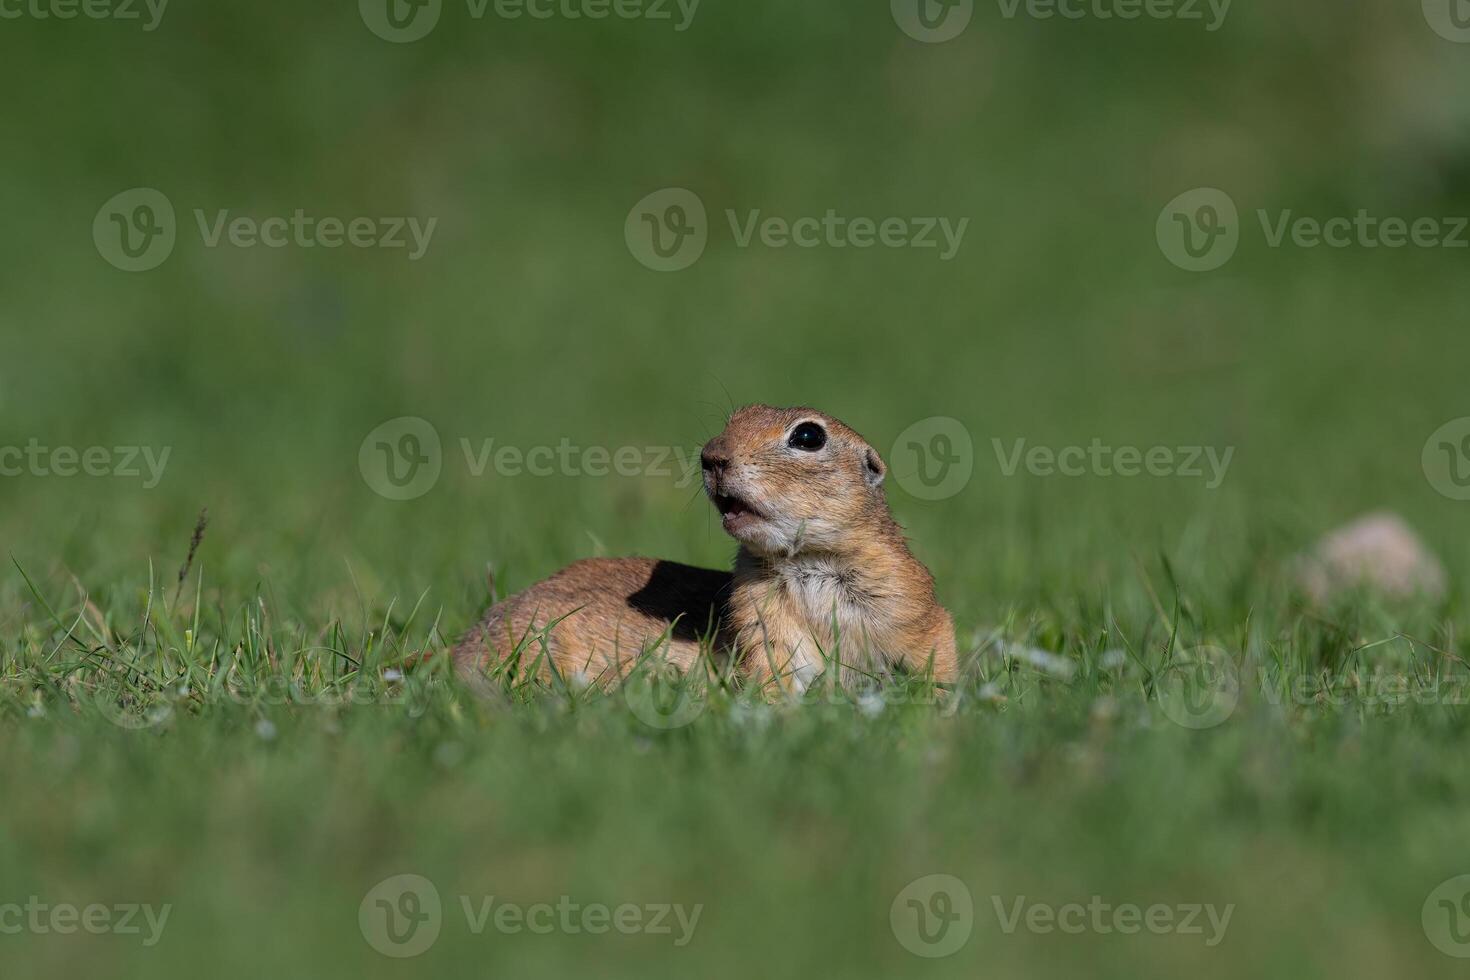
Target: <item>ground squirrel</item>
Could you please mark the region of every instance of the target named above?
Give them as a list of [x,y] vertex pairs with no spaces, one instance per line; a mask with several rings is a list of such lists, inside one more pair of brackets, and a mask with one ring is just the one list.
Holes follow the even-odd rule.
[[705,490],[720,514],[725,531],[740,543],[733,574],[644,558],[583,560],[492,607],[453,650],[457,670],[471,675],[498,664],[519,647],[523,666],[549,658],[563,677],[579,675],[593,683],[612,684],[657,643],[657,655],[684,670],[698,661],[702,646],[749,683],[801,691],[838,657],[847,677],[871,675],[893,665],[952,683],[957,671],[952,617],[935,600],[932,575],[911,553],[885,501],[883,461],[858,433],[829,415],[807,408],[778,409],[756,404],[737,411],[701,454]]

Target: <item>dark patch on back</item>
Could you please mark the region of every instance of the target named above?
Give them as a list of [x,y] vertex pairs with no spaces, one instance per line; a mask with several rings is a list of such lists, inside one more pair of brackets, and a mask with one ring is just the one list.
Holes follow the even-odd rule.
[[672,634],[675,639],[695,642],[713,633],[719,627],[733,579],[732,573],[693,567],[670,561],[656,561],[647,583],[628,597],[628,605],[643,614],[667,622],[674,622]]

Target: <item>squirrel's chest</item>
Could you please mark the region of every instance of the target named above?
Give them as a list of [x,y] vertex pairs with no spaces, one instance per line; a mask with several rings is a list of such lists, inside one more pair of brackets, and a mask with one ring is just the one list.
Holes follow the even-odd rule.
[[812,623],[829,625],[835,620],[842,625],[860,618],[860,611],[852,601],[845,582],[838,574],[819,571],[784,576],[778,586],[791,606],[794,614]]
[[755,590],[753,596],[762,607],[762,618],[784,620],[785,631],[802,634],[826,645],[838,640],[844,645],[858,642],[863,638],[874,639],[884,631],[884,619],[880,605],[864,592],[854,575],[839,568],[817,563],[784,569],[767,582],[764,588]]
[[884,595],[870,582],[849,571],[816,562],[785,567],[772,574],[744,577],[738,575],[730,606],[735,643],[745,655],[768,658],[777,672],[797,691],[804,690],[836,658],[846,667],[858,667],[866,674],[872,661],[889,661],[895,639],[893,622]]

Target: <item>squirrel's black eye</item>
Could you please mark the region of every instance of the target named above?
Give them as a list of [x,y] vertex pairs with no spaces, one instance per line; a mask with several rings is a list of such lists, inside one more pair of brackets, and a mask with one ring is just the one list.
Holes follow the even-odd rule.
[[788,445],[793,448],[810,452],[819,451],[827,443],[827,433],[819,424],[812,422],[804,422],[795,428],[788,439]]

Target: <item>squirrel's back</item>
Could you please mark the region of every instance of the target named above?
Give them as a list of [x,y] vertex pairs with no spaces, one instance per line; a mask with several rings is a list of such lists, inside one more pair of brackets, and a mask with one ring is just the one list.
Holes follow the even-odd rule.
[[698,658],[701,643],[717,635],[732,574],[668,561],[640,558],[578,560],[547,579],[492,606],[454,648],[454,663],[461,672],[486,670],[518,653],[519,670],[536,669],[542,677],[548,676],[547,657],[564,676],[580,673],[595,683],[607,683],[623,677],[644,651],[668,635],[658,652],[684,670]]

